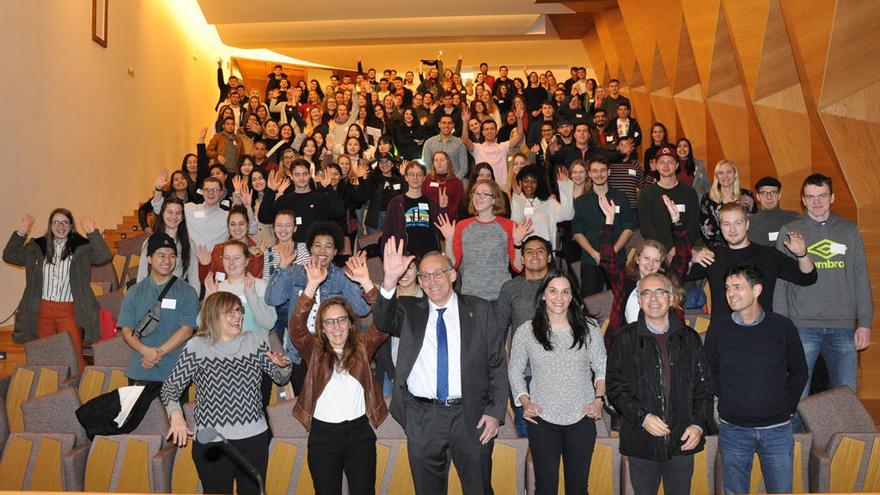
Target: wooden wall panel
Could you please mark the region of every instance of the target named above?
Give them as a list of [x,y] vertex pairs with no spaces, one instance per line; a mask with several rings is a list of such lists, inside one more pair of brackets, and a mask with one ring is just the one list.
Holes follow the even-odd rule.
[[715,42],[718,19],[718,15],[720,8],[720,0],[680,0],[687,30],[695,58],[695,62],[698,70],[704,94],[708,92],[708,84]]
[[596,75],[596,78],[599,83],[604,85],[607,77],[607,67],[604,53],[602,49],[598,35],[595,26],[589,29],[582,41],[593,69]]
[[743,81],[749,96],[753,96],[761,56],[769,4],[769,0],[722,0],[722,6],[728,26],[729,31],[738,56],[737,60],[739,64]]
[[[818,105],[827,58],[832,26],[837,0],[780,0],[780,4],[786,24],[787,31],[791,42],[790,46],[802,71],[799,75],[800,82],[807,90],[807,99]],[[816,15],[822,11],[825,15]]]

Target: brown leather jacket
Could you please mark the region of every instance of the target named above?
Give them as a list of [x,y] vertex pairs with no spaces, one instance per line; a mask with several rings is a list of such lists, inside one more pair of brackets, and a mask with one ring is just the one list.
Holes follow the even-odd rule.
[[[330,361],[332,357],[322,347],[315,336],[310,333],[307,327],[307,319],[315,300],[303,294],[297,300],[289,322],[290,337],[293,344],[303,357],[308,367],[304,383],[293,409],[293,416],[300,421],[306,430],[310,430],[312,419],[318,398],[329,381],[332,373]],[[376,428],[384,421],[389,413],[384,398],[381,385],[376,382],[371,372],[370,363],[378,349],[385,341],[389,334],[378,331],[372,324],[366,333],[358,335],[358,347],[349,374],[356,379],[364,389],[366,414],[372,426]],[[364,296],[367,302],[371,304],[375,302],[379,292],[374,288]]]

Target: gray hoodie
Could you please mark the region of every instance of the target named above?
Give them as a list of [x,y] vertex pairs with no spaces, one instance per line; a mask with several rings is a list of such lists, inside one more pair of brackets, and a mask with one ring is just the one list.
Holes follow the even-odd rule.
[[873,315],[872,293],[866,263],[865,251],[861,235],[855,224],[832,213],[826,222],[817,222],[805,214],[780,229],[776,247],[785,253],[789,253],[783,243],[789,231],[796,231],[804,235],[809,254],[815,263],[818,274],[818,282],[809,286],[797,286],[780,280],[776,287],[773,305],[774,311],[791,319],[798,327],[841,328],[871,327]]

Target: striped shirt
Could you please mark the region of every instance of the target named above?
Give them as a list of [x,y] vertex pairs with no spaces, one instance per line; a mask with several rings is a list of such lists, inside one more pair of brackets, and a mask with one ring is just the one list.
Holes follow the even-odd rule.
[[43,276],[42,299],[54,302],[73,302],[73,297],[70,282],[70,270],[73,254],[71,253],[62,261],[61,254],[64,250],[67,241],[59,243],[55,240],[53,259],[51,263],[44,262],[43,269]]
[[657,180],[650,176],[646,177],[641,167],[637,162],[627,163],[611,164],[607,181],[610,187],[624,193],[628,200],[632,209],[636,210],[638,206],[638,197],[639,191],[649,184],[655,183]]

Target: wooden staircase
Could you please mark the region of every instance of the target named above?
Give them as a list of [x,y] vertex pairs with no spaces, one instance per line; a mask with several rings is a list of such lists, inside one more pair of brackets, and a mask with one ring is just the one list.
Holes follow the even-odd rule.
[[117,225],[115,229],[107,229],[102,232],[105,240],[113,253],[117,255],[117,242],[132,236],[137,236],[143,234],[138,221],[137,210],[134,210],[132,215],[123,216],[122,223]]

